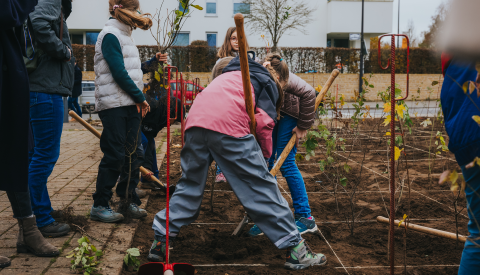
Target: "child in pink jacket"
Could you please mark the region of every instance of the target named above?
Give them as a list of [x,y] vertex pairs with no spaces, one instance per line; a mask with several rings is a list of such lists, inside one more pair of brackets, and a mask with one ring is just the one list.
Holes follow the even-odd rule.
[[[195,221],[199,214],[209,168],[214,159],[221,168],[231,187],[251,218],[270,240],[280,249],[287,249],[287,260],[284,267],[294,270],[303,269],[313,265],[322,265],[326,263],[326,256],[313,253],[301,237],[288,204],[279,191],[276,180],[269,172],[265,159],[272,155],[272,132],[278,116],[276,105],[279,95],[276,82],[267,69],[249,58],[250,74],[255,104],[256,131],[257,141],[250,132],[249,127],[250,120],[246,111],[239,57],[234,57],[209,86],[198,95],[186,121],[185,145],[181,153],[182,176],[170,201],[170,219],[169,236],[172,243],[182,227]],[[156,214],[153,225],[156,236],[147,259],[153,262],[161,262],[165,256],[165,237],[167,233],[165,227],[166,212],[163,210]],[[222,66],[227,60],[216,65]]]

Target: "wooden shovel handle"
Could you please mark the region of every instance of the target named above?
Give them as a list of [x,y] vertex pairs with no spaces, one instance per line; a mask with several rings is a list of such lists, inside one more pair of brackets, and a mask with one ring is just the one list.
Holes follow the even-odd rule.
[[247,52],[246,39],[244,28],[244,17],[242,13],[237,13],[234,17],[239,46],[239,50],[240,62],[242,77],[245,99],[246,110],[249,117],[251,121],[250,126],[250,132],[256,137],[256,125],[251,87],[251,83],[249,69]]
[[[88,130],[97,137],[100,138],[101,138],[101,133],[98,131],[91,125],[84,120],[73,111],[70,111],[69,114],[72,117],[81,124]],[[165,185],[158,179],[155,176],[151,175],[151,178],[157,183],[161,185],[161,187],[165,188]],[[139,167],[140,171],[143,175],[147,175],[149,174],[148,170],[141,166]]]
[[[411,223],[406,224],[404,221],[400,226],[404,228],[407,227],[407,229],[411,229],[411,230],[428,234],[440,237],[451,239],[453,240],[457,240],[457,235],[454,233],[452,233],[440,230],[422,226],[413,224]],[[388,224],[390,223],[389,218],[378,216],[377,218],[377,222],[382,223]],[[458,240],[462,242],[466,242],[466,237],[462,235],[458,235]],[[399,220],[395,220],[394,223],[397,227],[400,222]]]
[[[294,133],[278,159],[274,166],[270,172],[271,174],[275,176],[276,175],[283,164],[284,161],[289,154],[293,148],[296,142],[296,134]],[[316,96],[315,107],[315,111],[319,106],[321,102],[322,102],[325,95],[336,78],[339,74],[339,70],[335,69],[331,74],[324,86],[317,97]]]

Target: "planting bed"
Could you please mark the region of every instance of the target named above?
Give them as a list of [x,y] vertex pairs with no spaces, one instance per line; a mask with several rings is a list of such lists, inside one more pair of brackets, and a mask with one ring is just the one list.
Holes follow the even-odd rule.
[[[213,213],[211,209],[211,187],[214,177],[213,171],[208,179],[200,214],[196,222],[181,230],[171,254],[171,262],[187,262],[195,265],[199,274],[387,274],[389,264],[387,252],[388,242],[388,224],[376,223],[376,216],[388,217],[390,195],[389,191],[387,145],[385,134],[386,127],[378,126],[379,119],[363,122],[358,136],[344,128],[335,128],[333,123],[327,122],[330,131],[345,139],[345,153],[338,148],[334,156],[343,168],[345,160],[352,169],[349,173],[342,172],[349,182],[344,189],[333,183],[337,169],[329,166],[323,173],[319,168],[318,161],[325,158],[325,144],[321,142],[315,156],[308,161],[304,160],[297,162],[304,177],[313,215],[321,231],[320,235],[307,234],[303,236],[315,252],[325,253],[329,262],[324,267],[312,267],[304,271],[292,272],[283,269],[285,251],[280,251],[264,236],[253,238],[247,237],[245,231],[241,237],[232,237],[231,233],[242,219],[244,211],[228,184],[215,184],[213,195]],[[408,178],[404,155],[398,163],[396,201],[398,205],[396,220],[409,212],[412,223],[452,232],[456,231],[452,191],[448,185],[438,185],[438,178],[445,169],[458,169],[452,153],[444,152],[434,160],[436,133],[441,130],[446,138],[444,127],[426,128],[418,126],[423,119],[417,119],[411,135],[407,136],[404,150],[408,159]],[[463,243],[411,231],[406,232],[406,261],[408,274],[456,274],[462,251]],[[149,215],[140,225],[134,238],[133,246],[141,249],[140,261],[144,263],[154,236],[151,226],[155,213],[166,207],[164,193],[153,193],[150,197],[147,208]],[[403,229],[397,227],[395,234],[395,245],[396,273],[400,274],[404,272],[405,253]],[[171,184],[176,184],[181,175],[180,168],[180,148],[171,148]],[[467,235],[467,213],[464,209],[458,217],[458,234]],[[279,173],[277,177],[280,189],[291,206],[292,202],[285,179]],[[358,184],[353,206],[355,220],[354,235],[351,236],[352,205],[350,200],[353,182]],[[161,168],[162,180],[165,181],[165,159]],[[176,135],[172,143],[179,144],[181,139]],[[461,209],[466,203],[463,198],[458,203]],[[304,148],[300,148],[298,154],[305,154]],[[125,270],[123,274],[135,274]],[[348,121],[337,123],[342,126]],[[411,182],[409,190],[407,181]]]

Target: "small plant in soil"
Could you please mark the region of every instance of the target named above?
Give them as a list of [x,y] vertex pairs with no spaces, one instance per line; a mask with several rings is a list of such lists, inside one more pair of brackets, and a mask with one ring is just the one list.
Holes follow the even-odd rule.
[[89,238],[84,236],[77,240],[79,246],[74,249],[67,254],[66,258],[73,258],[70,263],[72,264],[71,269],[74,271],[81,271],[85,275],[90,275],[99,274],[97,267],[100,262],[99,259],[103,254],[101,250],[97,250],[95,246],[91,244]]
[[130,271],[130,269],[137,271],[140,265],[140,261],[137,257],[141,256],[140,255],[140,252],[138,248],[129,248],[128,250],[127,248],[126,254],[124,258],[124,262],[127,267]]

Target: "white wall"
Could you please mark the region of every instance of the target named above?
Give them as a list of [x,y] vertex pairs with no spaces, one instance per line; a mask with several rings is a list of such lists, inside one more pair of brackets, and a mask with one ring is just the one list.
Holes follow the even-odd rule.
[[[317,0],[308,0],[316,10],[312,16],[313,20],[305,29],[309,34],[305,35],[299,32],[288,32],[279,41],[279,46],[296,47],[326,47],[327,33],[344,32],[342,33],[360,32],[360,2]],[[217,0],[217,17],[205,16],[206,11],[195,10],[187,20],[182,31],[190,33],[190,42],[197,40],[206,40],[206,32],[217,32],[217,46],[221,46],[228,28],[235,25],[233,18],[233,4],[235,0]],[[92,30],[101,30],[110,16],[108,10],[108,0],[73,0],[73,13],[67,21],[71,33]],[[390,33],[392,29],[392,15],[393,9],[392,2],[365,2],[365,33]],[[133,36],[137,45],[155,45],[155,41],[149,31],[135,30]],[[141,0],[141,12],[154,14],[161,4],[162,0]],[[261,38],[261,34],[254,34],[247,28],[247,38],[251,46],[258,47],[265,45]],[[178,0],[165,0],[162,9],[162,15],[165,19],[167,10],[178,8]],[[194,3],[206,8],[206,0],[196,0]],[[155,24],[152,30],[156,30]],[[265,32],[266,37],[270,35]]]

